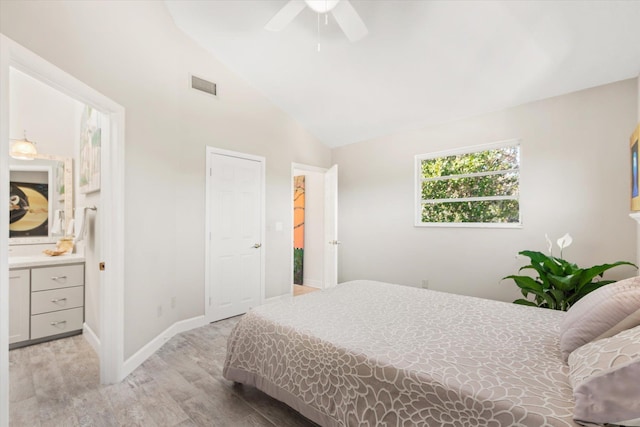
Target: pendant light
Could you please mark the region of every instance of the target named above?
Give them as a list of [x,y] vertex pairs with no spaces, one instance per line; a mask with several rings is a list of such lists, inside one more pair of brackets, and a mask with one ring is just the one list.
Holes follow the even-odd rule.
[[17,140],[18,139],[12,140],[10,151],[10,156],[13,158],[23,160],[33,160],[37,154],[37,150],[34,142],[28,140],[26,136],[26,132],[25,130],[23,139]]

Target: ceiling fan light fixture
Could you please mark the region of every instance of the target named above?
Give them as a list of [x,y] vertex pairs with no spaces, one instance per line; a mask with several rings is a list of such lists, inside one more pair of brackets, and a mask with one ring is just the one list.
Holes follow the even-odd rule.
[[313,10],[317,13],[328,13],[336,7],[340,0],[305,0],[305,3]]
[[328,24],[328,13],[331,12],[332,16],[350,41],[353,42],[360,40],[368,34],[367,28],[358,13],[348,0],[289,0],[267,23],[264,28],[270,31],[281,31],[290,23],[307,7],[308,7],[318,14],[318,32],[319,30],[320,14],[325,15],[325,24]]

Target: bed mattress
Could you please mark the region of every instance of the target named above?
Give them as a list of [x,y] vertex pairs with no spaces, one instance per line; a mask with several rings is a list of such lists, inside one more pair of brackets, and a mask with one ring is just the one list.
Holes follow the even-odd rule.
[[257,307],[243,317],[230,335],[223,375],[230,380],[254,386],[297,410],[308,418],[324,426],[575,426],[572,417],[574,403],[568,377],[568,367],[562,362],[558,338],[559,324],[566,313],[556,311],[372,281],[354,281],[341,284],[334,288]]

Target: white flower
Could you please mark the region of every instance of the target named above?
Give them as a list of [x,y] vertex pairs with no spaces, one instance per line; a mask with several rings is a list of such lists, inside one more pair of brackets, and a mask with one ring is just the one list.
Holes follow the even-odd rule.
[[571,245],[573,240],[569,233],[566,233],[566,234],[557,240],[557,244],[559,247],[561,251],[565,248]]
[[547,242],[548,247],[549,255],[553,255],[552,254],[553,245],[547,233],[545,233],[545,238]]

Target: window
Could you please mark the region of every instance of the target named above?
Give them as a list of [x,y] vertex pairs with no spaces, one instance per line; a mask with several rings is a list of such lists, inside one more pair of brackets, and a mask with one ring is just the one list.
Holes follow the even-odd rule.
[[499,227],[516,227],[520,225],[519,190],[520,155],[520,143],[516,140],[511,141],[416,156],[416,225],[494,226]]

